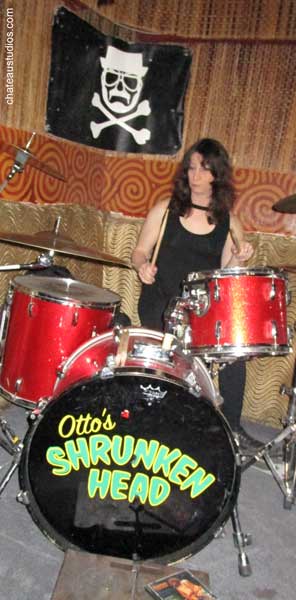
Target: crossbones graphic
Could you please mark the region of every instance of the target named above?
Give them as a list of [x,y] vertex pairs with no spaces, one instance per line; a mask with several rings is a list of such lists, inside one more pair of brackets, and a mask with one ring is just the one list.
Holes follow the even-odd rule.
[[130,114],[118,117],[111,113],[102,102],[99,94],[95,92],[92,99],[92,105],[99,109],[107,118],[108,120],[101,123],[97,123],[91,120],[90,127],[94,138],[98,138],[102,130],[114,125],[119,125],[133,136],[138,145],[143,145],[150,139],[151,133],[148,129],[144,128],[138,130],[127,124],[127,121],[139,116],[148,116],[151,112],[150,106],[148,100],[144,100],[137,105],[136,109],[132,112]]

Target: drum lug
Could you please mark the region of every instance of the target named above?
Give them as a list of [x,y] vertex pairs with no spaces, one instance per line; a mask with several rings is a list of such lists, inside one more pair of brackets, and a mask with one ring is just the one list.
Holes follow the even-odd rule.
[[110,379],[114,377],[115,376],[115,372],[116,364],[115,355],[108,355],[106,359],[106,363],[105,365],[100,372],[99,375],[102,380]]
[[222,321],[218,320],[215,325],[215,336],[217,340],[217,344],[220,345],[221,333],[222,327],[221,322]]
[[272,277],[271,287],[270,294],[270,300],[274,300],[276,296],[276,289],[274,277]]
[[274,319],[271,323],[271,333],[274,340],[274,346],[277,346],[278,333],[276,320],[275,322]]
[[190,389],[190,391],[194,391],[195,392],[199,395],[201,391],[201,387],[197,384],[197,379],[195,374],[193,374],[195,373],[191,371],[185,376],[185,380],[188,385],[189,385]]
[[27,506],[30,504],[28,492],[26,491],[21,491],[17,493],[16,500],[20,503],[26,506]]
[[214,290],[214,300],[218,302],[219,300],[220,302],[220,287],[217,279],[215,279]]
[[286,304],[287,306],[290,305],[292,299],[292,295],[291,290],[287,289],[286,292],[285,296],[286,298]]
[[15,382],[14,391],[15,393],[19,392],[20,389],[23,382],[23,378],[17,378]]
[[33,314],[34,302],[32,300],[28,303],[27,310],[28,314],[30,318],[34,315]]
[[72,326],[77,326],[79,318],[79,311],[77,310],[75,310],[72,317]]
[[[290,353],[293,349],[292,350],[293,337],[294,339],[293,328],[291,326],[287,326],[287,337],[288,341],[289,351]],[[294,324],[294,328],[295,330],[295,326]]]

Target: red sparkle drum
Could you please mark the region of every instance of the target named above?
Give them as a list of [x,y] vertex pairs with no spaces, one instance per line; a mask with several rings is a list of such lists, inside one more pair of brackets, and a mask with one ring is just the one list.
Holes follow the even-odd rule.
[[115,314],[120,304],[120,296],[110,291],[70,279],[28,275],[16,277],[10,286],[2,316],[1,331],[2,354],[0,378],[0,388],[6,399],[24,407],[34,407],[40,399],[51,398],[58,371],[64,362],[78,346],[88,339],[113,327]]
[[[199,359],[192,360],[185,356],[182,346],[173,336],[142,328],[128,328],[124,329],[116,327],[113,331],[108,331],[94,339],[90,339],[75,350],[64,363],[58,374],[54,387],[54,397],[78,381],[94,377],[99,373],[101,379],[114,377],[114,373],[127,374],[133,372],[139,375],[147,372],[156,374],[151,377],[163,377],[187,383],[192,388],[198,387],[216,406],[221,403],[220,396],[215,387],[204,363]],[[153,396],[153,389],[150,394]]]
[[194,355],[201,356],[206,360],[225,361],[240,357],[245,357],[288,354],[291,350],[291,337],[287,323],[287,306],[289,299],[286,274],[281,270],[265,268],[246,269],[237,267],[207,272],[194,272],[189,274],[184,284],[183,297],[175,299],[167,311],[166,330],[173,333],[183,340],[184,348]]
[[65,363],[62,377],[58,379],[56,391],[62,392],[44,407],[31,413],[19,469],[20,493],[17,500],[23,501],[40,530],[62,549],[78,548],[84,551],[130,559],[148,560],[154,558],[166,563],[188,557],[209,543],[231,514],[238,494],[240,477],[240,463],[237,448],[226,420],[215,406],[216,395],[210,375],[201,359],[185,355],[180,343],[172,336],[140,328],[116,329],[84,343]]

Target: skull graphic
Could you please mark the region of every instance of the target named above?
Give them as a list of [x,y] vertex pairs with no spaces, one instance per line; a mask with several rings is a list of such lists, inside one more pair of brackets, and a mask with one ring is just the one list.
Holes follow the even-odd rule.
[[97,92],[93,93],[92,105],[100,110],[108,120],[98,123],[91,120],[90,127],[93,137],[97,138],[103,130],[112,126],[117,125],[124,129],[132,135],[137,144],[143,145],[150,139],[151,133],[147,128],[137,129],[127,122],[139,116],[148,116],[151,112],[150,104],[148,100],[139,101],[140,94],[143,86],[143,79],[148,69],[143,66],[142,54],[136,53],[125,52],[110,46],[108,46],[106,57],[100,59],[103,69],[101,78],[102,86],[102,95],[103,101]]
[[143,78],[147,72],[147,68],[143,66],[142,54],[126,52],[119,50],[112,46],[108,46],[106,57],[100,59],[103,69],[101,78],[103,99],[107,107],[113,112],[119,114],[124,114],[130,111],[137,105],[143,85]]

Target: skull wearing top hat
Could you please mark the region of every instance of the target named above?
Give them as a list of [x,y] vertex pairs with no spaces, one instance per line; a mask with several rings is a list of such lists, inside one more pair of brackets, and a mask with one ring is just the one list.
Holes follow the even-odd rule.
[[135,108],[138,102],[143,85],[143,79],[148,69],[143,66],[143,58],[141,53],[124,52],[112,46],[108,46],[106,56],[99,59],[103,68],[101,77],[102,87],[102,96],[106,105],[113,113],[122,114],[127,113]]

